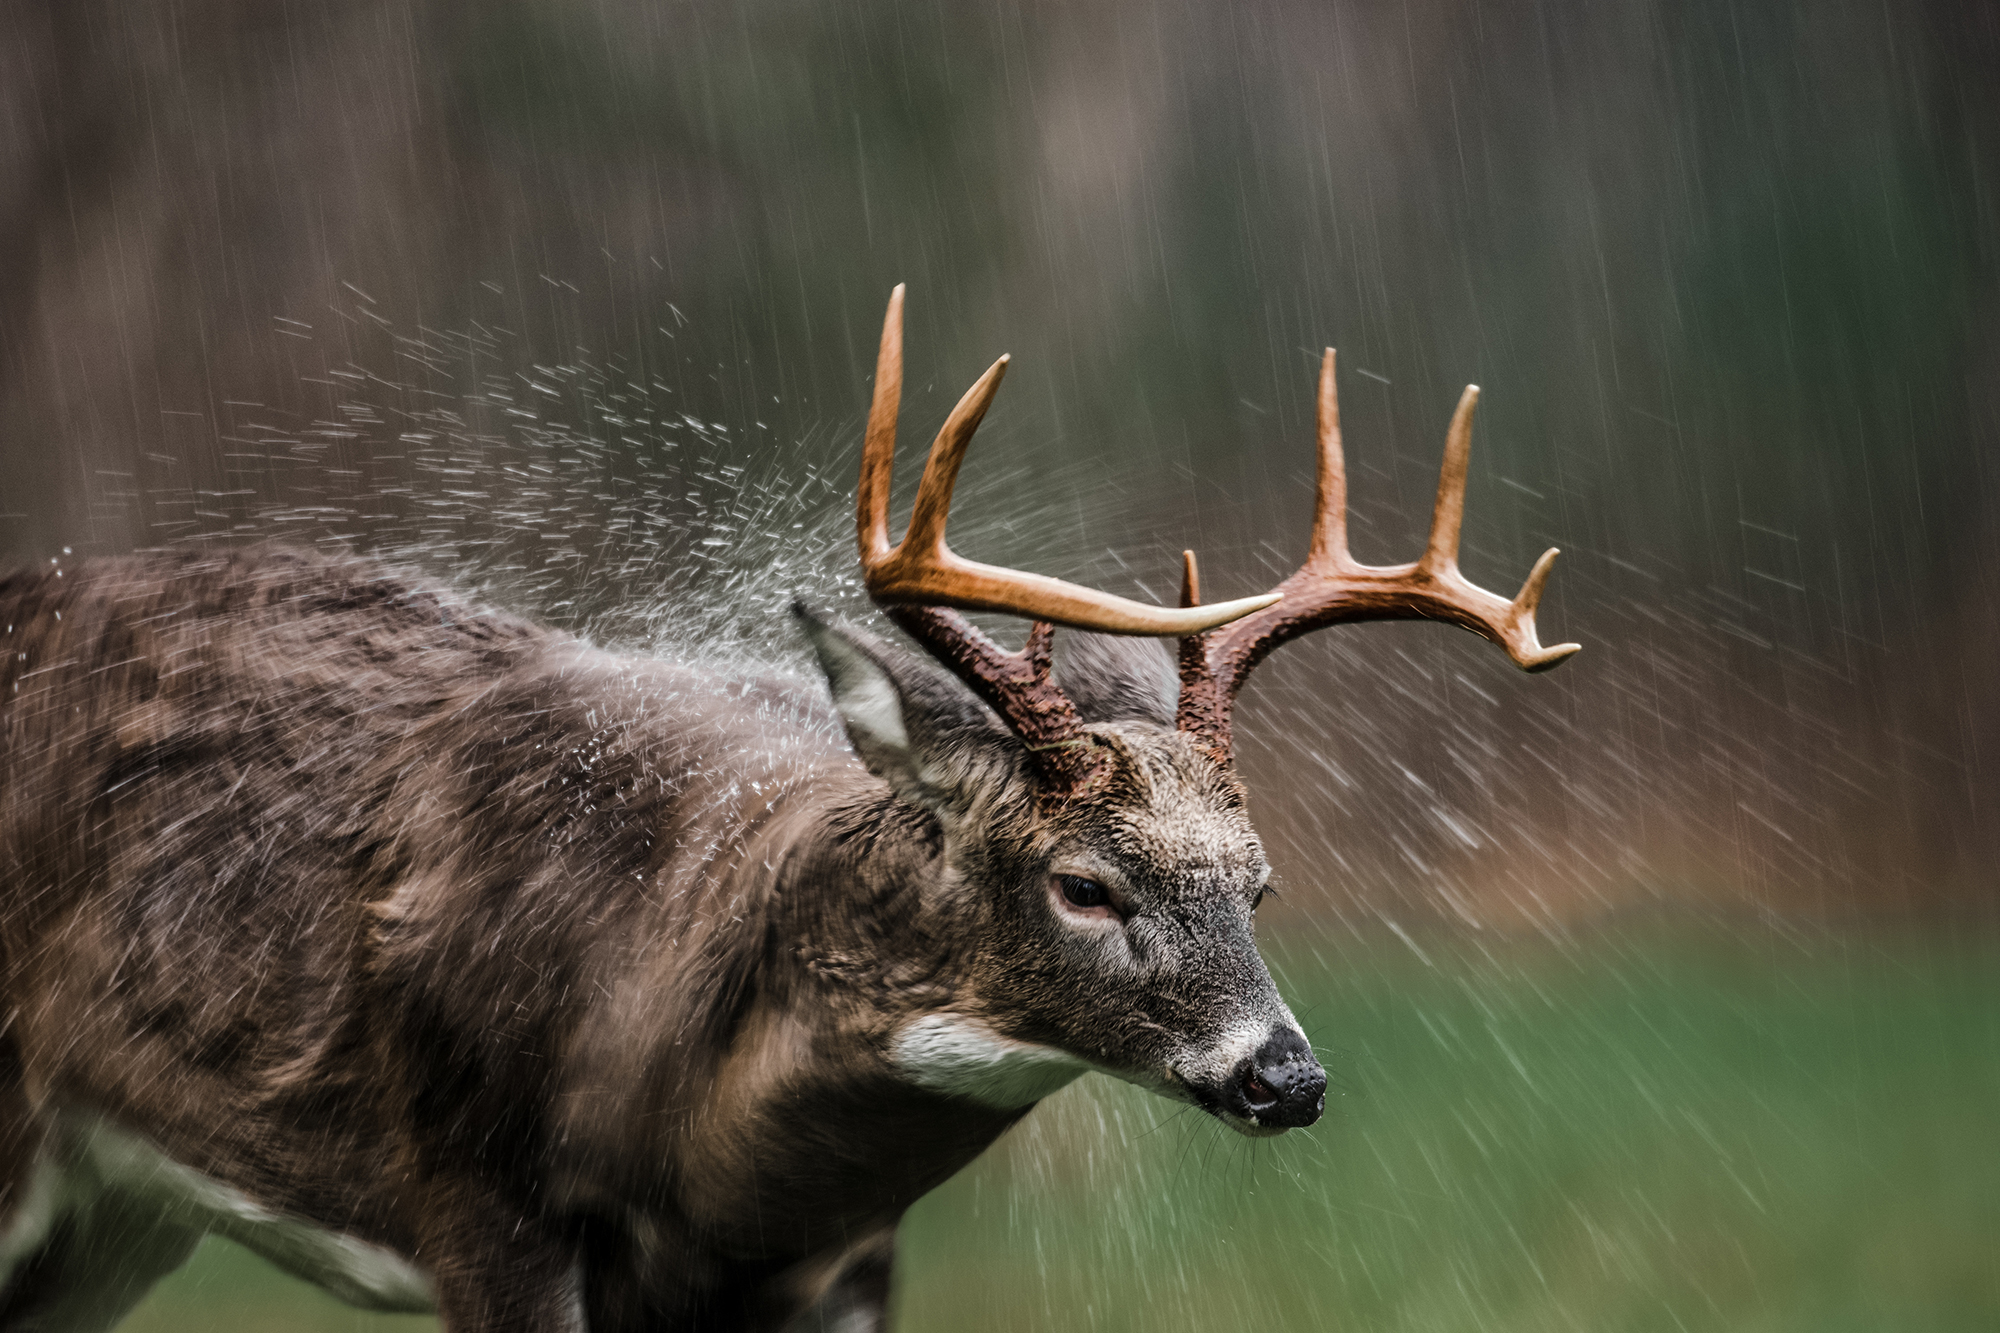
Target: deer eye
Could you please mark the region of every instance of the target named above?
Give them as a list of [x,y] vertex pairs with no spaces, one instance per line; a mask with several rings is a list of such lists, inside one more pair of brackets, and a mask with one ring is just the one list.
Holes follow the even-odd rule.
[[1110,906],[1109,895],[1101,884],[1089,879],[1072,875],[1057,875],[1057,880],[1065,900],[1073,906],[1086,909]]

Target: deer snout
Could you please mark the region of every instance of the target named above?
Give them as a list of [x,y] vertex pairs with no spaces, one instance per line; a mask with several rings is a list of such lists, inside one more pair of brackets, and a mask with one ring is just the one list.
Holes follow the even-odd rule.
[[1305,1127],[1317,1122],[1323,1111],[1327,1077],[1299,1030],[1288,1025],[1279,1027],[1257,1050],[1234,1069],[1223,1099],[1228,1110],[1261,1126],[1273,1128]]

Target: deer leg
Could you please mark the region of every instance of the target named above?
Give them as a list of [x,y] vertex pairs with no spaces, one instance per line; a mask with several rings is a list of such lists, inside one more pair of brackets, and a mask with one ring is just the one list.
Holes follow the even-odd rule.
[[843,1252],[836,1261],[831,1274],[806,1306],[779,1325],[780,1333],[879,1333],[887,1328],[887,1307],[892,1284],[895,1236],[893,1226],[870,1235]]
[[788,1266],[756,1262],[740,1268],[713,1256],[703,1257],[697,1244],[680,1235],[651,1234],[641,1242],[612,1230],[585,1233],[581,1245],[585,1260],[585,1300],[591,1333],[633,1333],[668,1328],[707,1333],[878,1333],[885,1328],[893,1262],[894,1228],[886,1226],[842,1248]]
[[418,1261],[428,1269],[435,1287],[438,1317],[447,1333],[585,1333],[581,1269],[572,1245],[549,1233],[539,1221],[496,1200],[484,1189],[430,1189],[419,1234]]
[[45,1161],[48,1135],[29,1102],[16,1049],[0,1024],[0,1309],[13,1289],[13,1274],[41,1247],[49,1231],[56,1189],[53,1166]]
[[200,1240],[201,1232],[168,1222],[149,1202],[104,1188],[91,1171],[80,1171],[49,1123],[33,1109],[13,1046],[0,1035],[0,1333],[95,1333],[113,1328],[163,1277],[184,1263]]
[[[185,1263],[200,1240],[200,1233],[165,1222],[156,1210],[133,1204],[116,1192],[101,1194],[54,1217],[38,1247],[23,1256],[0,1292],[0,1333],[101,1333],[114,1327],[163,1277]],[[59,1200],[62,1189],[38,1179],[33,1194],[51,1187]]]

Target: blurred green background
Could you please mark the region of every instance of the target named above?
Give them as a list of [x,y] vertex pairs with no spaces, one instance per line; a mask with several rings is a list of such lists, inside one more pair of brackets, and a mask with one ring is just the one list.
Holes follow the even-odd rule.
[[[2000,1323],[1994,939],[2000,824],[1987,756],[2000,754],[2000,192],[2000,16],[1974,0],[1249,3],[892,4],[377,0],[24,0],[0,22],[0,554],[32,560],[276,534],[357,544],[423,564],[618,647],[801,666],[778,609],[797,591],[858,613],[847,509],[881,309],[893,282],[912,284],[902,497],[921,442],[992,356],[1016,357],[962,480],[951,531],[960,551],[1148,597],[1170,597],[1182,546],[1198,547],[1211,597],[1265,588],[1301,558],[1310,506],[1310,395],[1319,348],[1340,347],[1356,553],[1386,564],[1417,550],[1449,411],[1467,381],[1484,386],[1463,558],[1475,580],[1509,592],[1544,546],[1563,547],[1542,623],[1588,651],[1552,676],[1522,678],[1471,636],[1405,623],[1316,636],[1266,663],[1244,700],[1238,750],[1284,894],[1266,927],[1306,1026],[1349,1089],[1321,1128],[1258,1147],[1089,1079],[911,1215],[902,1303],[910,1327],[1175,1327],[1230,1317],[1279,1327],[1953,1329]],[[214,1243],[132,1322],[148,1328],[359,1327],[366,1323]]]
[[[1728,1329],[1815,1332],[1991,1330],[2000,1301],[2000,944],[1901,929],[1856,935],[1654,924],[1578,932],[1561,949],[1542,942],[1356,940],[1352,935],[1291,932],[1272,950],[1274,967],[1308,1030],[1319,1037],[1336,1086],[1320,1126],[1259,1143],[1104,1077],[1091,1076],[1046,1103],[986,1157],[913,1209],[900,1233],[899,1328],[935,1330],[1333,1328],[1435,1333]],[[364,1317],[217,1240],[127,1321],[129,1331],[434,1328],[430,1320]]]

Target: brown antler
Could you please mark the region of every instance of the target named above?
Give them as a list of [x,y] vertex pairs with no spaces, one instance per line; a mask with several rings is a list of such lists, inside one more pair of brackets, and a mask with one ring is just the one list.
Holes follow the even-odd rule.
[[[1121,634],[1183,636],[1202,632],[1275,603],[1277,593],[1204,607],[1152,607],[1036,574],[970,562],[948,549],[944,532],[953,487],[967,447],[999,386],[1009,358],[1003,356],[967,391],[945,421],[931,449],[903,542],[889,545],[887,513],[902,376],[902,317],[905,287],[895,287],[885,318],[857,495],[857,533],[866,589],[888,614],[1000,714],[1037,754],[1042,770],[1060,787],[1079,785],[1096,768],[1080,718],[1050,676],[1053,624]],[[1025,615],[1036,622],[1022,651],[1003,651],[962,616],[944,607]]]
[[[1306,563],[1277,588],[1278,602],[1220,629],[1182,640],[1179,728],[1196,736],[1219,760],[1228,761],[1231,749],[1230,716],[1233,700],[1254,667],[1276,647],[1307,632],[1342,622],[1426,618],[1457,623],[1502,646],[1517,665],[1530,672],[1550,669],[1581,649],[1573,643],[1544,648],[1537,639],[1534,616],[1557,550],[1545,551],[1512,602],[1474,585],[1459,571],[1457,560],[1477,386],[1467,386],[1451,422],[1426,551],[1416,563],[1389,567],[1362,566],[1349,553],[1346,536],[1346,492],[1333,349],[1326,349],[1319,384],[1318,415],[1319,454],[1314,531]],[[1198,581],[1192,552],[1185,555],[1184,605],[1199,601]]]
[[903,285],[893,291],[886,316],[858,489],[858,535],[866,586],[872,598],[882,605],[934,605],[1021,615],[1075,628],[1132,635],[1181,636],[1205,631],[1273,603],[1275,594],[1196,608],[1169,608],[1150,606],[1040,575],[977,563],[958,556],[945,543],[945,526],[953,488],[968,445],[998,389],[1010,358],[1002,355],[960,399],[934,440],[903,542],[892,548],[888,541],[887,508],[901,386]]

